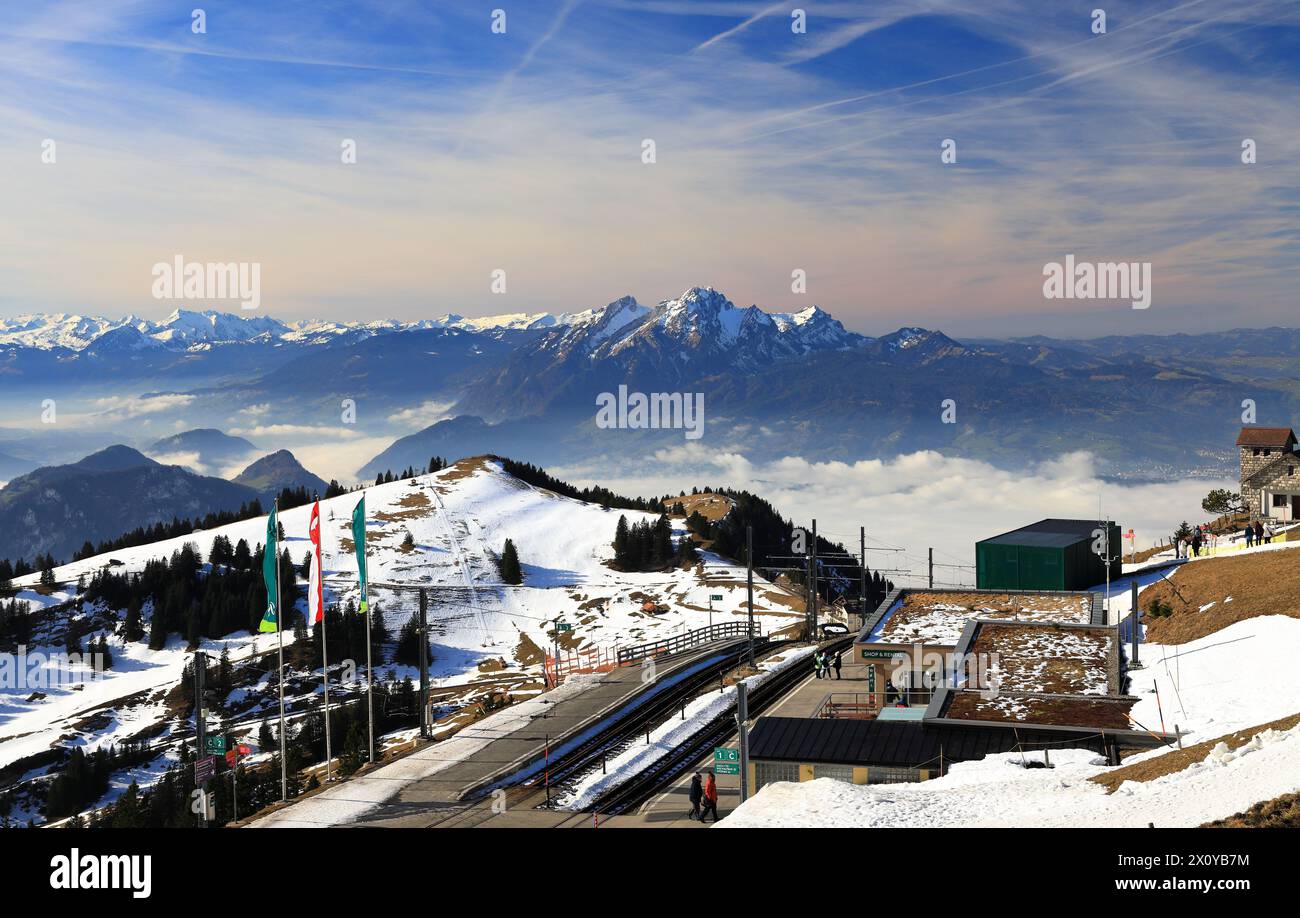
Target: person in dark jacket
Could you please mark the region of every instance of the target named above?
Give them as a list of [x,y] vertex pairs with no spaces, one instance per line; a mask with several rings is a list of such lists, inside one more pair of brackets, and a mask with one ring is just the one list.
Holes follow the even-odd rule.
[[833,658],[833,667],[835,671],[835,676],[836,680],[841,680],[842,652],[836,652]]
[[1244,532],[1245,536],[1245,542],[1246,548],[1251,548],[1254,540],[1254,530],[1252,524],[1248,523],[1245,528]]
[[688,814],[688,818],[693,820],[701,816],[701,803],[704,793],[701,779],[701,775],[697,772],[692,777],[689,788],[688,794],[688,798],[692,805],[692,807]]
[[1203,543],[1203,539],[1199,527],[1198,528],[1192,537],[1192,549],[1193,557],[1199,557],[1201,547]]
[[703,811],[700,817],[701,824],[705,821],[711,811],[715,824],[719,819],[717,807],[718,794],[713,770],[708,770],[704,788]]
[[1262,522],[1259,520],[1255,520],[1254,527],[1255,541],[1257,545],[1263,544],[1264,536],[1264,528]]

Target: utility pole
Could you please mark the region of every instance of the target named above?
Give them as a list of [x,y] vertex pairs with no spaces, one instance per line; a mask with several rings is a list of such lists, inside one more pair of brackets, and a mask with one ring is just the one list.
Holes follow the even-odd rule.
[[418,656],[420,675],[420,707],[419,722],[421,739],[429,739],[428,710],[428,652],[427,629],[427,590],[419,589],[419,652]]
[[933,557],[934,551],[932,547],[928,549],[928,588],[932,590],[934,587],[934,564]]
[[1142,667],[1139,658],[1140,628],[1140,612],[1138,602],[1138,586],[1135,575],[1131,583],[1131,594],[1132,608],[1130,620],[1131,640],[1131,659],[1129,669],[1138,669]]
[[860,528],[860,613],[865,623],[865,617],[867,613],[867,570],[865,562],[865,528],[864,526]]
[[740,797],[742,804],[748,799],[748,737],[747,722],[748,718],[747,689],[746,683],[742,680],[737,683],[737,719],[738,723],[740,760],[739,764],[740,778]]
[[373,675],[372,652],[373,634],[371,626],[371,617],[370,604],[366,603],[366,613],[367,686],[368,726],[368,754],[369,762],[373,764],[375,760],[374,725],[373,692]]
[[[274,551],[275,588],[276,592],[275,604],[277,632],[277,656],[278,662],[277,679],[279,699],[279,749],[281,769],[282,802],[287,802],[287,785],[286,730],[284,692],[284,676],[283,631],[284,615],[281,603],[280,552],[279,546],[280,540],[277,532],[273,549],[269,532],[265,551]],[[273,502],[273,515],[278,528],[278,497]]]
[[752,544],[752,525],[746,525],[747,591],[748,629],[748,660],[751,667],[755,666],[754,649],[753,585]]
[[204,699],[206,668],[206,653],[200,650],[194,653],[194,674],[196,741],[197,745],[196,758],[206,755],[206,722],[204,707]]
[[812,519],[811,580],[812,640],[816,641],[818,634],[818,589],[817,582],[818,578],[817,563],[817,520]]
[[[205,653],[201,650],[194,653],[195,722],[196,732],[196,761],[206,756],[206,718],[204,706],[205,683],[207,659]],[[207,784],[206,779],[199,789],[205,800],[204,810],[201,820],[201,827],[208,827],[206,802]]]

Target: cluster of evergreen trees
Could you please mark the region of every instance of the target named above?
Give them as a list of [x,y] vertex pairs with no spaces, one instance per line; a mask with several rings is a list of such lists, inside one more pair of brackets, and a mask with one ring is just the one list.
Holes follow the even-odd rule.
[[644,520],[629,525],[626,516],[620,516],[613,543],[615,567],[624,571],[662,570],[670,566],[679,566],[692,563],[698,558],[692,538],[686,536],[675,542],[672,537],[672,525],[665,515],[661,515],[654,521]]
[[[711,542],[711,549],[742,563],[746,561],[746,526],[751,526],[755,568],[769,578],[785,572],[794,583],[806,584],[806,575],[803,570],[779,571],[799,563],[791,561],[793,524],[785,518],[767,501],[747,491],[724,488],[696,489],[691,494],[713,493],[729,497],[734,505],[733,510],[720,520],[712,523],[696,510],[686,518],[687,530]],[[844,546],[818,535],[816,552],[823,561],[818,579],[818,594],[827,602],[840,597],[832,571],[852,584],[843,594],[850,599],[858,599],[862,566],[844,557],[849,554]],[[866,574],[867,608],[877,605],[893,587],[893,583],[868,567]],[[665,497],[663,503],[672,504],[675,512],[684,513],[684,504]]]
[[404,470],[398,473],[391,471],[382,472],[377,475],[374,484],[380,485],[413,478],[423,474],[437,472],[447,467],[448,462],[440,456],[433,456],[425,470],[418,470],[413,466],[409,466]]
[[255,498],[250,502],[242,504],[238,511],[219,511],[191,520],[184,520],[174,517],[170,523],[160,522],[147,527],[139,527],[115,539],[102,541],[97,546],[88,541],[72,556],[75,561],[101,554],[188,535],[198,529],[211,529],[263,515],[264,511],[260,502]]
[[[160,650],[170,632],[179,631],[193,647],[202,638],[219,638],[239,630],[256,631],[266,608],[266,594],[261,572],[263,546],[250,550],[244,539],[231,548],[228,538],[215,539],[212,552],[215,559],[207,576],[200,576],[202,562],[196,547],[188,542],[167,559],[154,559],[146,563],[143,572],[121,575],[108,568],[94,573],[82,597],[87,602],[103,601],[108,608],[128,610],[123,626],[123,640],[138,640],[143,636],[141,612],[151,602],[153,611],[149,634],[149,647]],[[291,610],[296,597],[296,570],[286,549],[280,556],[281,607]]]
[[25,576],[36,571],[36,567],[19,558],[16,562],[11,562],[7,559],[0,559],[0,590],[5,590],[11,588],[11,582],[14,578]]
[[598,504],[606,508],[623,509],[660,513],[664,512],[664,505],[659,499],[629,498],[618,495],[600,486],[579,488],[551,476],[540,467],[524,462],[498,457],[505,471],[525,482],[571,498]]
[[26,644],[30,640],[31,628],[29,615],[30,609],[30,603],[22,600],[11,599],[6,602],[0,600],[0,646],[12,644]]

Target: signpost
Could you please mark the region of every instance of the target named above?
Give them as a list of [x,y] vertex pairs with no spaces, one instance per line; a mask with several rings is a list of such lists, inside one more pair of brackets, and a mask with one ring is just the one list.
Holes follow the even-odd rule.
[[716,747],[714,751],[714,772],[718,775],[740,775],[740,750],[721,747]]
[[205,737],[205,747],[204,752],[210,756],[224,756],[227,751],[227,738],[223,735],[211,735]]
[[202,786],[215,775],[216,761],[215,756],[207,756],[196,760],[194,764],[196,784]]

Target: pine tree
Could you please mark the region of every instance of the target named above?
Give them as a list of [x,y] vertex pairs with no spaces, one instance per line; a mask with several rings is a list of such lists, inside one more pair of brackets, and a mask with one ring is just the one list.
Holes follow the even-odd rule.
[[506,538],[501,556],[498,561],[499,574],[503,582],[516,585],[523,583],[523,576],[520,563],[516,549],[512,539]]

